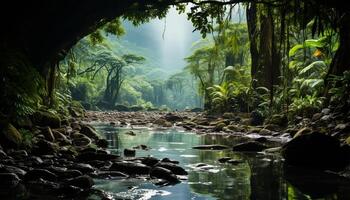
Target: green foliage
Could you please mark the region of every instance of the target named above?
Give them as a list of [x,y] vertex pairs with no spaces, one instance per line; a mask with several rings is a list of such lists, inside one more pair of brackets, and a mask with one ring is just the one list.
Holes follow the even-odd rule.
[[350,105],[350,71],[345,71],[343,74],[343,76],[338,76],[332,75],[330,79],[331,83],[330,85],[332,86],[329,91],[329,94],[331,94],[331,100],[332,104],[339,106],[349,107]]
[[0,112],[6,114],[10,118],[14,119],[30,115],[39,107],[42,102],[42,98],[45,94],[45,85],[43,80],[41,76],[31,64],[25,56],[15,51],[8,51],[0,53],[1,68],[0,71],[1,86],[2,85],[0,90],[1,96],[0,100],[1,108]]
[[22,139],[22,146],[27,149],[29,148],[29,150],[32,146],[33,140],[33,133],[30,131],[26,129],[21,129],[17,130],[21,133]]
[[314,94],[315,95],[307,95],[304,97],[294,98],[293,101],[290,106],[290,114],[293,116],[298,115],[296,116],[312,117],[313,114],[321,109],[323,105],[324,99],[325,98],[321,98]]

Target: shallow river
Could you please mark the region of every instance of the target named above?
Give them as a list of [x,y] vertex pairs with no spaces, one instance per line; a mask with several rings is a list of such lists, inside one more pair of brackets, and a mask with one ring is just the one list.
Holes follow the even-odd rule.
[[[110,144],[110,151],[122,155],[123,148],[130,148],[142,144],[152,148],[148,151],[142,150],[136,150],[136,156],[152,156],[160,159],[165,157],[179,161],[181,166],[185,168],[189,173],[188,178],[180,183],[172,186],[156,186],[148,180],[138,179],[128,179],[96,180],[96,188],[102,189],[107,192],[109,196],[115,199],[125,199],[184,200],[191,199],[195,200],[210,199],[228,199],[237,200],[254,199],[259,200],[288,199],[350,199],[350,184],[339,179],[327,174],[322,174],[290,168],[283,167],[283,163],[279,155],[268,155],[252,153],[243,153],[233,152],[229,150],[221,151],[207,151],[192,149],[193,146],[204,144],[221,144],[230,146],[248,140],[241,137],[231,137],[219,135],[214,136],[210,135],[200,135],[175,129],[161,130],[139,129],[134,129],[136,136],[127,135],[124,132],[129,129],[121,128],[117,128],[109,125],[95,124],[95,126],[99,132],[103,133]],[[241,164],[222,164],[217,161],[219,158],[228,156],[243,161]],[[194,166],[199,163],[205,163],[211,166],[206,170],[200,170]]]

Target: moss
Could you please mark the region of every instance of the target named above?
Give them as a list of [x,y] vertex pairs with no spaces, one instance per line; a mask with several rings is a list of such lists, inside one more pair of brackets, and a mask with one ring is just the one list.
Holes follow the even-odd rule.
[[22,136],[18,130],[11,124],[9,123],[2,123],[1,126],[0,142],[3,147],[8,148],[17,148],[21,145],[22,141]]
[[61,125],[61,118],[56,115],[47,111],[37,111],[33,114],[32,119],[34,124],[41,126],[49,126],[52,128],[59,128]]

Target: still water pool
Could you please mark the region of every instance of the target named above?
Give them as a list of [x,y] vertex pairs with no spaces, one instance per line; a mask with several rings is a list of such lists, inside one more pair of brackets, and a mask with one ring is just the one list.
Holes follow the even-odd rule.
[[[131,129],[114,127],[104,124],[94,124],[97,130],[102,133],[110,143],[110,151],[122,155],[123,148],[130,148],[143,144],[151,148],[150,150],[136,150],[136,156],[152,156],[161,159],[166,157],[178,161],[189,172],[188,179],[178,184],[170,186],[157,186],[145,179],[130,179],[96,180],[96,188],[104,190],[111,197],[115,199],[170,200],[185,200],[222,199],[239,200],[252,199],[256,200],[293,199],[322,199],[326,200],[345,199],[350,199],[350,183],[328,174],[319,173],[284,167],[281,157],[277,155],[269,155],[258,153],[240,153],[229,150],[219,151],[207,151],[192,149],[193,146],[204,144],[219,144],[231,146],[247,140],[247,138],[219,135],[201,135],[176,129],[154,130],[143,128],[134,129],[135,137],[124,133]],[[218,159],[227,156],[244,162],[237,164],[221,164]],[[211,166],[209,170],[200,170],[194,167],[199,163],[205,163]]]

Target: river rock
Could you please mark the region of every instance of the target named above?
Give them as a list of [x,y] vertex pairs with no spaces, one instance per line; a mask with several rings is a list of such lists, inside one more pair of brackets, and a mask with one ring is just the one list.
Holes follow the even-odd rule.
[[267,124],[271,124],[278,125],[278,126],[283,127],[287,126],[288,122],[287,116],[282,114],[275,114],[274,116],[273,114],[267,122]]
[[267,147],[267,146],[258,142],[252,141],[248,142],[242,143],[236,145],[233,147],[233,151],[239,151],[254,152],[258,152],[263,150],[269,147]]
[[101,148],[107,148],[109,144],[107,140],[105,139],[98,139],[96,143],[97,146]]
[[134,157],[136,154],[136,150],[135,149],[131,149],[125,148],[124,151],[124,156],[129,157]]
[[5,194],[10,191],[7,191],[14,188],[19,184],[20,181],[19,177],[14,173],[0,173],[0,194]]
[[68,169],[72,169],[77,170],[84,174],[91,173],[95,171],[95,167],[94,169],[90,164],[80,163],[73,163],[72,165],[68,166]]
[[177,175],[188,175],[188,173],[181,167],[175,164],[167,162],[160,162],[154,166],[159,167],[161,167],[169,170],[173,173]]
[[68,168],[54,167],[49,167],[48,170],[57,175],[59,179],[67,179],[74,178],[80,176],[84,175],[79,171],[77,170],[66,169]]
[[36,143],[34,145],[32,151],[33,154],[38,155],[43,155],[52,154],[57,152],[58,148],[57,144],[41,139]]
[[56,141],[57,139],[57,141],[60,140],[67,140],[67,138],[65,134],[60,131],[56,130],[51,130],[53,135]]
[[349,162],[349,157],[340,144],[339,140],[333,137],[323,134],[316,132],[299,136],[294,138],[283,146],[282,150],[282,154],[288,164],[298,166],[315,168],[320,169],[341,169],[345,167]]
[[61,119],[56,115],[47,111],[37,111],[33,114],[32,119],[33,123],[40,126],[45,127],[43,126],[48,126],[52,128],[59,128],[61,125]]
[[79,123],[77,122],[72,122],[70,125],[71,128],[76,131],[80,131],[81,129],[81,127]]
[[101,153],[95,152],[97,153],[91,152],[88,152],[84,153],[80,153],[76,158],[77,161],[85,162],[89,161],[98,160],[103,161],[114,160],[120,158],[118,155],[109,154]]
[[134,131],[130,130],[129,130],[125,132],[124,133],[124,134],[132,136],[136,136],[136,133]]
[[221,163],[224,163],[231,159],[231,157],[224,157],[217,160]]
[[181,121],[183,120],[182,117],[179,116],[173,113],[166,113],[168,114],[164,115],[165,120],[172,122]]
[[29,171],[25,174],[24,179],[26,182],[33,181],[40,179],[46,180],[49,181],[56,181],[58,177],[53,173],[45,169],[34,169]]
[[60,186],[59,184],[54,182],[41,179],[36,179],[38,180],[33,180],[26,183],[26,187],[32,196],[42,196],[46,195],[51,196],[56,196],[60,195],[59,192]]
[[80,147],[86,147],[90,145],[91,143],[92,145],[92,142],[90,138],[82,134],[78,134],[81,136],[79,137],[77,137],[72,140],[73,145]]
[[151,178],[156,178],[163,179],[170,182],[171,183],[179,183],[180,181],[174,173],[172,173],[172,171],[162,167],[156,167],[152,169],[150,173]]
[[159,162],[166,162],[175,164],[179,164],[179,161],[168,159],[170,158],[164,158]]
[[211,144],[213,145],[200,145],[192,147],[193,149],[206,150],[219,150],[228,149],[228,146],[216,144]]
[[159,159],[154,157],[152,157],[148,156],[150,157],[145,157],[141,158],[141,163],[151,167],[158,163],[159,161]]
[[84,190],[90,189],[94,184],[94,182],[92,178],[88,176],[84,175],[82,176],[77,177],[67,180],[68,181],[64,184],[75,186],[80,188]]
[[20,133],[12,124],[8,123],[0,123],[0,143],[2,147],[7,148],[17,148],[21,145],[22,141],[22,137]]
[[97,140],[100,138],[100,135],[95,131],[93,127],[89,125],[81,124],[81,128],[80,132],[85,135],[92,139]]
[[304,128],[299,129],[293,137],[295,138],[302,135],[308,134],[312,132],[312,129],[308,127],[304,127]]
[[109,170],[114,171],[119,171],[123,173],[130,174],[128,175],[135,174],[149,174],[151,169],[149,166],[140,163],[128,162],[117,162],[113,163]]
[[0,159],[4,159],[8,157],[6,153],[1,149],[0,150]]
[[44,128],[41,132],[41,134],[43,134],[46,140],[50,142],[54,142],[55,140],[55,138],[50,127],[49,128],[48,126]]
[[163,127],[171,127],[174,125],[172,123],[164,119],[160,118],[156,120],[152,123]]

